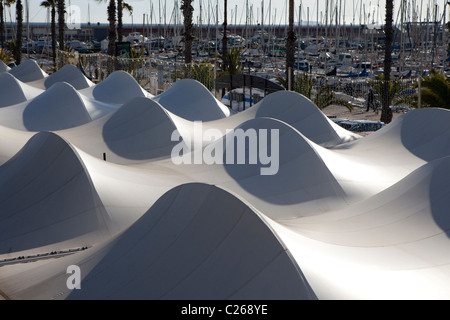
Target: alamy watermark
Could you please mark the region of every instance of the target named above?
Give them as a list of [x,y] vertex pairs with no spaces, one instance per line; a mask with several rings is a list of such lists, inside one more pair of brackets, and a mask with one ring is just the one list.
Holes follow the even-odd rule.
[[257,129],[250,128],[245,130],[240,128],[232,129],[227,129],[224,137],[220,129],[210,128],[203,131],[203,125],[201,121],[195,121],[194,124],[193,136],[188,137],[187,141],[192,141],[191,145],[185,142],[177,129],[172,134],[171,141],[179,143],[174,146],[171,153],[172,162],[177,165],[184,164],[225,164],[230,165],[239,164],[260,165],[260,175],[276,175],[279,169],[279,129]]
[[77,289],[81,289],[81,270],[79,266],[75,265],[69,265],[66,270],[67,275],[68,274],[72,274],[67,278],[66,283],[66,285],[69,290]]
[[81,9],[79,6],[75,5],[71,5],[66,8],[67,15],[66,22],[68,29],[80,29],[81,27]]

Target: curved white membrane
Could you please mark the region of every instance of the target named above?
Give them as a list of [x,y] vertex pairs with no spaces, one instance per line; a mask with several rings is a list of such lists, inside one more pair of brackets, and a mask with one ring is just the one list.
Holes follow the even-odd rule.
[[46,89],[50,88],[52,85],[58,82],[66,82],[72,85],[75,89],[79,90],[87,88],[94,86],[94,83],[85,76],[82,73],[78,68],[74,66],[69,64],[70,65],[66,65],[56,72],[52,74],[44,80],[44,85]]
[[1,59],[0,61],[0,73],[9,72],[7,71],[11,70],[11,68],[5,64]]
[[8,72],[16,78],[21,81],[26,83],[30,83],[35,81],[39,81],[48,77],[47,73],[41,69],[35,60],[24,60],[20,65],[9,70]]
[[173,86],[163,93],[153,98],[156,101],[169,111],[185,119],[193,121],[208,121],[220,119],[230,116],[230,109],[215,98],[205,86],[196,80],[188,79],[184,79],[176,82]]
[[0,73],[0,107],[5,107],[21,103],[34,98],[43,93],[43,90],[33,87],[27,84],[22,82],[9,73]]
[[[79,90],[69,83],[58,81],[39,95],[0,109],[0,147],[0,292],[4,298],[19,299],[450,299],[449,241],[450,171],[450,111],[442,109],[425,109],[410,111],[375,133],[363,138],[334,125],[309,99],[292,92],[273,93],[247,111],[232,115],[226,114],[220,104],[197,82],[185,79],[157,98],[149,96],[126,74],[119,72],[108,81]],[[246,145],[240,164],[229,139],[237,131],[269,132],[272,144],[267,150]],[[70,265],[80,266],[82,290],[68,289],[66,269]],[[9,75],[3,78],[18,93],[29,94],[23,84]],[[57,116],[60,105],[52,102],[58,94],[65,97],[67,111]],[[70,249],[71,253],[48,259],[46,253]],[[187,151],[181,163],[175,161],[173,149]],[[30,256],[31,263],[18,263],[17,256]],[[70,121],[80,120],[81,124],[65,122],[63,118],[70,109]],[[129,90],[126,98],[119,91],[121,82]],[[31,124],[40,126],[37,131],[54,131],[37,133],[29,130]],[[23,116],[21,123],[12,110]],[[63,123],[65,128],[51,127]]]

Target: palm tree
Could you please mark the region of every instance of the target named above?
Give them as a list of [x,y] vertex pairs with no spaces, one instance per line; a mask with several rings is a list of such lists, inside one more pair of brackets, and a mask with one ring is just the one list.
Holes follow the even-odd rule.
[[116,55],[115,54],[115,44],[117,36],[116,33],[116,29],[115,25],[116,19],[116,5],[115,0],[110,0],[108,8],[108,19],[109,23],[108,38],[109,43],[108,46],[108,54],[112,56]]
[[[384,70],[384,91],[385,93],[389,92],[390,81],[390,77],[392,62],[392,53],[393,31],[392,25],[393,21],[393,0],[386,0],[386,9],[385,34],[385,47]],[[390,107],[391,99],[389,94],[383,94],[382,108],[381,117],[380,121],[386,124],[391,123],[393,116],[392,111]]]
[[3,0],[0,0],[0,44],[1,48],[4,48],[4,34],[5,30],[4,25],[4,7]]
[[63,0],[57,0],[58,14],[59,43],[59,50],[63,51],[65,47],[64,40],[65,42],[65,35],[64,37],[65,29],[65,1]]
[[[404,94],[403,91],[413,89],[408,85],[403,85],[402,77],[388,82],[388,89],[386,90],[384,78],[384,75],[381,75],[374,80],[369,82],[370,85],[374,90],[378,97],[378,101],[383,105],[383,101],[388,100],[390,105],[394,105],[404,104],[415,108],[416,102],[416,96],[409,94]],[[385,96],[387,92],[387,97]]]
[[[115,54],[115,43],[117,38],[116,29],[116,4],[115,0],[109,0],[109,4],[107,9],[109,25],[108,34],[108,54],[112,56],[116,55]],[[103,2],[108,0],[95,0],[98,2]]]
[[[299,93],[303,95],[312,101],[321,110],[329,106],[333,105],[342,106],[346,107],[349,111],[353,111],[353,106],[347,101],[341,99],[337,99],[331,87],[327,85],[319,87],[313,98],[313,89],[312,91],[313,84],[308,76],[306,72],[296,77],[292,84],[292,91]],[[279,76],[277,79],[283,87],[287,88],[287,80],[283,77]]]
[[336,97],[332,89],[329,85],[319,87],[312,101],[317,105],[319,109],[323,109],[331,105],[344,106],[350,111],[352,111],[353,107],[348,101],[341,99],[336,98]]
[[184,50],[185,58],[185,63],[187,64],[191,64],[192,62],[192,43],[193,39],[192,32],[193,26],[192,22],[193,16],[193,12],[194,10],[192,4],[192,0],[184,0],[182,1],[181,10],[183,11],[184,21],[184,36],[185,52]]
[[214,65],[207,62],[203,62],[199,63],[196,63],[192,65],[192,70],[190,78],[198,81],[202,83],[209,91],[213,90],[214,86],[215,71],[215,67]]
[[[293,82],[292,85],[292,91],[294,91],[303,95],[306,97],[311,98],[312,94],[312,84],[306,72],[301,73],[303,74],[297,76]],[[283,87],[287,89],[288,85],[287,79],[279,75],[276,79]]]
[[17,30],[16,45],[15,56],[16,64],[20,64],[22,59],[21,58],[22,53],[23,35],[23,10],[22,1],[20,0],[16,0],[16,10]]
[[6,48],[0,48],[0,60],[4,62],[7,66],[8,65],[14,62],[14,57],[9,50],[6,50]]
[[117,30],[117,34],[119,41],[122,41],[123,35],[123,10],[129,11],[130,15],[133,13],[133,7],[127,3],[126,3],[122,0],[118,0],[117,3],[117,23],[118,21]]
[[450,81],[445,76],[434,71],[432,71],[431,75],[424,78],[422,82],[422,89],[421,93],[422,105],[425,107],[436,107],[441,108],[450,109]]
[[286,76],[288,84],[288,90],[291,90],[292,86],[291,84],[293,80],[294,73],[295,55],[295,44],[296,38],[293,25],[294,23],[294,0],[289,0],[289,24],[288,35],[286,41]]
[[18,66],[21,62],[22,49],[23,41],[23,10],[22,1],[20,0],[6,0],[5,5],[10,6],[15,3],[16,5],[16,14],[17,30],[15,48],[14,53],[15,61]]
[[223,25],[224,29],[223,31],[222,50],[222,56],[224,60],[223,61],[223,65],[226,66],[228,65],[227,58],[227,54],[228,50],[227,45],[228,45],[227,40],[228,42],[227,35],[227,0],[224,0],[224,20]]
[[219,76],[228,75],[238,74],[242,73],[244,67],[241,62],[241,57],[243,53],[243,49],[239,47],[232,47],[231,49],[224,54],[221,55],[222,63],[221,67],[222,71],[221,75]]
[[121,0],[117,0],[117,33],[118,41],[121,42],[123,37],[123,23],[122,19],[123,15],[123,1]]
[[56,64],[56,4],[57,6],[56,0],[45,0],[39,5],[46,8],[51,8],[51,27],[52,47],[53,62],[55,66]]

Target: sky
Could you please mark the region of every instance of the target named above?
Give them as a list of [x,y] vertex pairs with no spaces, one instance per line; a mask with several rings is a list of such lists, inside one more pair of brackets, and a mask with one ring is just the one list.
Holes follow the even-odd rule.
[[[313,24],[318,20],[325,24],[326,4],[329,3],[328,18],[333,13],[333,23],[336,18],[335,12],[337,7],[343,14],[339,23],[351,24],[368,23],[383,24],[385,0],[295,0],[295,23],[299,24],[299,15],[301,6],[301,23],[306,25],[308,21]],[[249,12],[253,13],[251,21],[255,23],[261,23],[262,6],[264,5],[264,24],[286,24],[286,14],[287,0],[228,0],[228,24],[246,24],[246,6],[248,2]],[[180,4],[182,0],[124,0],[133,7],[133,16],[125,11],[123,19],[125,24],[143,24],[144,14],[148,16],[148,20],[156,24],[160,21],[164,24],[173,22],[174,3]],[[76,6],[80,15],[81,23],[107,23],[107,16],[106,11],[109,0],[105,1],[87,0],[66,0],[66,5]],[[216,24],[215,14],[217,2],[218,4],[219,25],[223,22],[223,0],[193,0],[194,10],[194,23],[198,23],[200,19],[200,3],[202,7],[202,20],[204,24],[208,24],[208,15],[210,24]],[[29,5],[29,22],[45,22],[49,20],[48,10],[39,6],[43,0],[23,0],[25,9],[27,1]],[[439,15],[443,15],[444,5],[448,0],[404,0],[409,3],[410,13],[412,8],[422,2],[425,9],[421,14],[425,18],[427,6],[433,7],[437,3]],[[399,12],[400,0],[394,0],[395,7],[394,12],[394,24],[399,18]],[[14,20],[14,7],[6,11],[7,21]],[[164,12],[166,13],[164,22]]]

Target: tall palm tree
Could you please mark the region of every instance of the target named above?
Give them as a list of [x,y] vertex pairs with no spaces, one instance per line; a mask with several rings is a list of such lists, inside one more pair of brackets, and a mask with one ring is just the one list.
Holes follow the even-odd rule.
[[288,33],[286,41],[286,76],[288,84],[288,90],[291,90],[292,86],[294,72],[295,56],[295,45],[296,37],[294,31],[294,0],[289,0],[289,24]]
[[21,62],[22,49],[23,41],[23,8],[22,1],[20,0],[5,0],[5,5],[10,6],[15,3],[16,5],[16,14],[17,30],[15,47],[14,52],[14,57],[16,61],[16,64],[20,64]]
[[[386,18],[384,32],[385,30],[385,46],[384,69],[384,92],[389,92],[390,84],[390,77],[392,62],[392,53],[393,31],[392,25],[393,23],[393,0],[386,0]],[[390,107],[390,103],[391,103],[389,94],[384,94],[383,96],[381,117],[380,121],[384,122],[386,124],[391,123],[393,116],[392,111]]]
[[124,10],[128,11],[131,15],[133,12],[133,7],[127,3],[126,3],[122,0],[118,0],[117,3],[117,23],[118,21],[117,28],[117,34],[119,41],[122,41],[123,35],[123,10]]
[[[224,0],[224,13],[223,32],[222,49],[223,65],[226,66],[228,65],[227,59],[228,45],[227,40],[228,42],[227,35],[227,0]],[[225,71],[227,70],[222,70]]]
[[108,54],[112,56],[116,55],[115,54],[115,43],[117,38],[116,31],[115,23],[116,21],[116,4],[115,0],[110,0],[108,8],[108,19],[109,23],[108,38],[109,43],[108,46]]
[[[112,56],[116,55],[115,54],[115,43],[117,38],[116,29],[116,4],[115,0],[109,0],[109,4],[107,10],[109,24],[108,35],[108,54]],[[98,2],[103,2],[108,0],[95,0]]]
[[52,52],[53,62],[55,66],[56,64],[56,8],[57,4],[56,1],[58,0],[44,0],[40,5],[40,6],[51,9],[51,27],[52,47]]
[[57,0],[58,16],[58,26],[59,32],[58,30],[59,38],[59,50],[63,51],[65,47],[65,43],[64,45],[65,39],[65,1],[63,0]]
[[117,33],[118,41],[120,41],[121,43],[123,36],[123,18],[122,20],[123,14],[123,0],[117,0]]
[[183,0],[182,2],[181,9],[183,13],[184,19],[184,35],[185,53],[184,51],[185,57],[185,64],[192,64],[192,45],[193,37],[192,33],[193,29],[193,24],[192,22],[194,9],[192,5],[192,0]]
[[23,7],[22,2],[21,0],[17,0],[15,1],[16,5],[16,12],[17,30],[16,43],[15,52],[15,56],[16,64],[20,65],[21,61],[23,40]]
[[4,23],[4,7],[3,0],[0,0],[0,44],[1,48],[4,48],[4,30],[5,32]]

